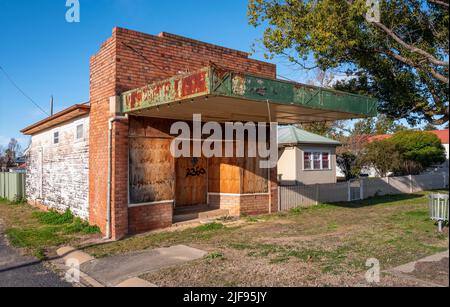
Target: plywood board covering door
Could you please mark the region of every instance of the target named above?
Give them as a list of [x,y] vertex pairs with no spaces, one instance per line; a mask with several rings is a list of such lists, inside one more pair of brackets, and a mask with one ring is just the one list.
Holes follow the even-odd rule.
[[130,149],[130,200],[132,204],[172,200],[173,198],[175,176],[174,175],[174,160],[170,152],[171,139],[137,137],[129,139]]
[[207,203],[208,170],[208,163],[206,158],[178,158],[176,161],[176,197],[175,201],[176,207],[182,207],[200,205],[206,205]]

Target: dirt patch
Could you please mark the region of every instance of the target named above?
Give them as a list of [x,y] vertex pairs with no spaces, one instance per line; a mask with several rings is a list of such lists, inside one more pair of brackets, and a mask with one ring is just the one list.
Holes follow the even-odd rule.
[[280,264],[271,263],[270,260],[264,257],[250,256],[244,251],[229,249],[220,250],[221,257],[214,259],[206,258],[183,265],[181,265],[142,276],[142,278],[162,287],[218,287],[222,286],[227,287],[271,287],[276,286],[287,287],[310,286],[347,286],[354,285],[360,277],[348,274],[325,274],[316,266],[309,262],[293,260]]
[[419,279],[428,281],[445,286],[449,287],[449,258],[447,257],[440,261],[432,262],[418,262],[415,266],[415,270],[410,274]]
[[155,233],[89,248],[87,252],[99,257],[125,252],[181,244],[208,251],[209,255],[203,259],[143,276],[146,280],[159,286],[359,286],[415,286],[420,285],[413,280],[403,280],[395,276],[385,276],[379,284],[369,285],[365,282],[366,260],[374,257],[379,260],[383,272],[398,266],[448,249],[448,236],[437,233],[435,225],[429,218],[426,193],[413,196],[382,197],[361,202],[352,207],[347,204],[337,205],[322,205],[287,213],[267,216],[243,218],[237,226],[225,225],[211,229],[188,229],[179,231]]

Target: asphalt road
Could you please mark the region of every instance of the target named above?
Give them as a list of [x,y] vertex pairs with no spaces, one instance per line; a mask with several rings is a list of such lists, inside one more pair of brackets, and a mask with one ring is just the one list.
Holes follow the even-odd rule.
[[58,275],[46,268],[45,268],[43,264],[34,258],[21,256],[18,252],[6,244],[6,241],[3,234],[0,231],[0,287],[69,287],[72,285],[64,281]]

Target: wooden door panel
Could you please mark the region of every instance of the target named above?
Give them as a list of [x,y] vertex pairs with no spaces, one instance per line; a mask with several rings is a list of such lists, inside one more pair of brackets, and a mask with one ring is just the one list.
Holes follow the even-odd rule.
[[202,205],[207,203],[207,181],[208,177],[207,170],[208,167],[206,158],[180,158],[176,160],[176,206],[180,207],[198,205]]

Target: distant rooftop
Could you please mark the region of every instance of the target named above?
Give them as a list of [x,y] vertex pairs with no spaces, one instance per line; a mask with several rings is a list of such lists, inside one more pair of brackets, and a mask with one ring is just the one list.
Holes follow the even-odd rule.
[[278,128],[278,144],[281,145],[306,144],[319,144],[339,146],[341,143],[335,140],[311,133],[301,129],[294,126],[282,126]]

